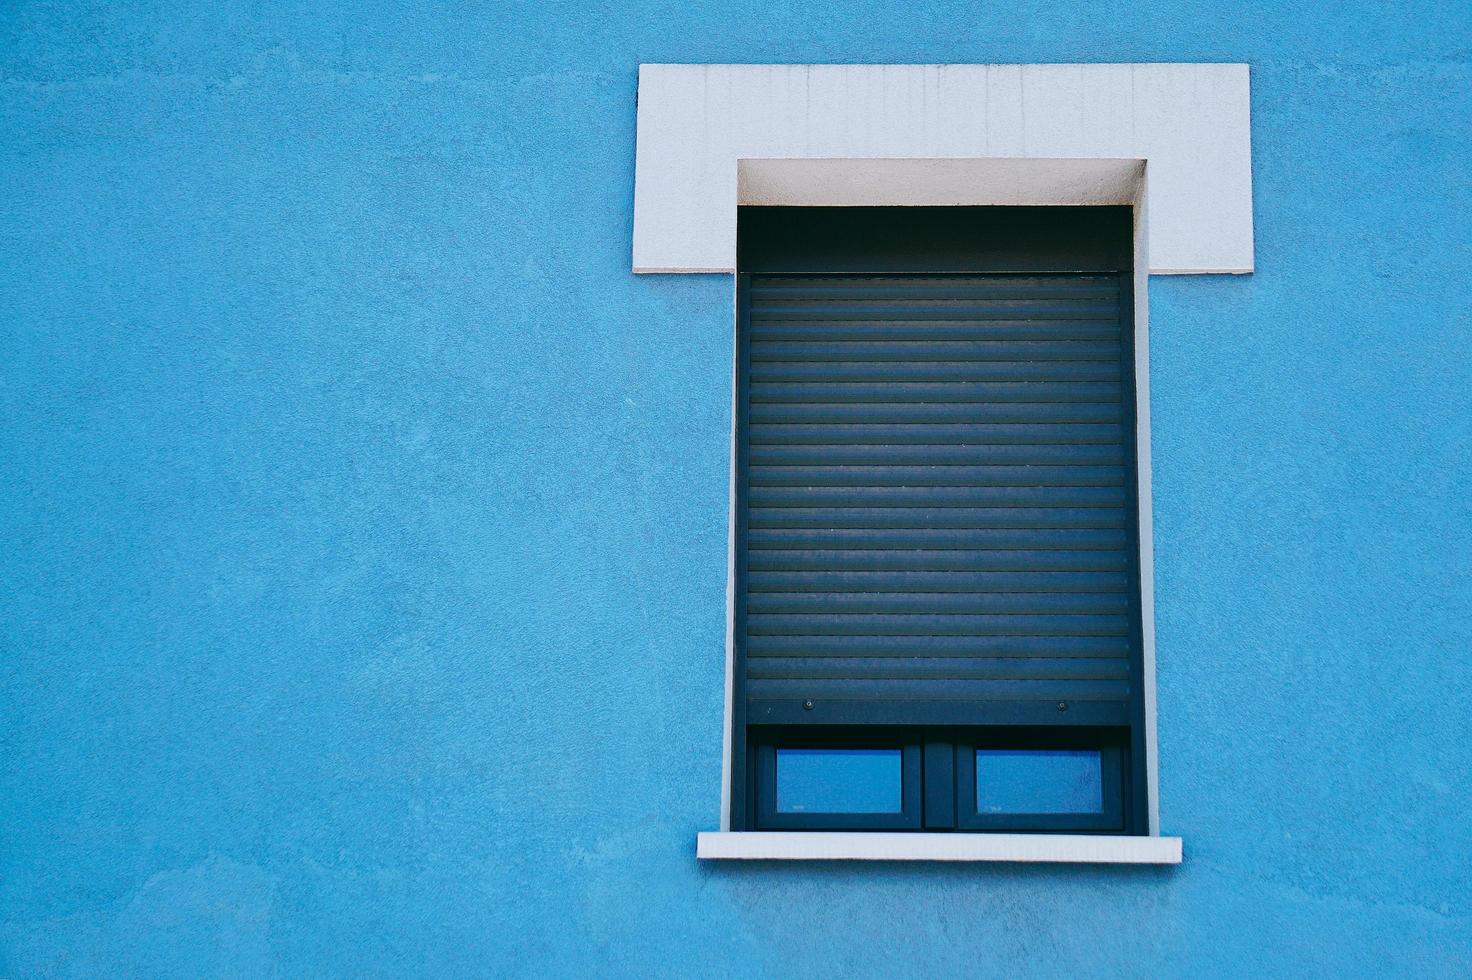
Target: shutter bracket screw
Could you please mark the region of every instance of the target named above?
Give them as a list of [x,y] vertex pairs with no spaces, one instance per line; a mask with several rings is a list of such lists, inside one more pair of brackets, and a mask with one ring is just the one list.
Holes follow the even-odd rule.
[[804,710],[809,711],[813,710],[815,706],[814,701],[810,700],[805,700],[802,706]]
[[1058,712],[1065,712],[1068,710],[1068,706],[1067,702],[1060,701],[1057,706]]

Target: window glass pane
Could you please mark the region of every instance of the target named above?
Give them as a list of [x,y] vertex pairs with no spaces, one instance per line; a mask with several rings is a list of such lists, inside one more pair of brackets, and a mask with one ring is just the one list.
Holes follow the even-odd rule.
[[776,749],[776,810],[781,813],[897,813],[902,811],[902,757],[900,749]]
[[1006,814],[1065,813],[1099,813],[1102,809],[1102,772],[1101,753],[1097,750],[1004,750],[982,749],[977,751],[977,808],[980,813]]

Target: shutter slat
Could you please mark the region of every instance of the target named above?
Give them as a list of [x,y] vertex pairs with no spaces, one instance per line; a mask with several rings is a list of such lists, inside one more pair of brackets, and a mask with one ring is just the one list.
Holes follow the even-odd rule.
[[1127,544],[1124,530],[1091,528],[974,529],[970,528],[887,528],[764,528],[749,530],[748,547],[752,550],[892,550],[985,550],[1067,551],[1088,550],[1122,551]]
[[747,652],[749,661],[765,657],[854,657],[1059,658],[1123,658],[1129,654],[1128,638],[1117,636],[1043,636],[1021,635],[996,636],[936,635],[912,636],[875,635],[820,635],[816,636],[758,635],[749,637]]
[[1084,550],[1069,551],[1057,550],[836,550],[832,549],[784,550],[750,550],[747,559],[749,571],[1021,571],[1032,572],[1055,571],[1121,571],[1127,569],[1127,555],[1122,551]]
[[1117,341],[1120,335],[1119,322],[1110,318],[1060,320],[1034,319],[877,321],[834,320],[828,321],[801,320],[753,322],[750,333],[753,343],[793,341],[836,342],[916,342],[920,341],[971,342]]
[[1084,342],[1072,340],[1035,341],[1020,340],[1010,341],[989,338],[972,340],[935,340],[846,342],[754,341],[750,347],[753,364],[772,362],[944,362],[956,363],[979,362],[1094,362],[1118,364],[1119,344],[1108,341]]
[[853,445],[753,445],[749,453],[752,465],[789,466],[830,466],[875,465],[938,466],[961,465],[984,466],[1009,465],[1042,466],[1117,466],[1123,462],[1123,448],[1118,445],[1083,444],[1009,445],[975,444],[947,444]]
[[1131,677],[1131,432],[1126,429],[1124,336],[1114,275],[1005,276],[753,276],[747,343],[743,635],[747,699],[934,703],[970,700],[1128,702]]
[[1004,402],[1041,403],[1119,403],[1121,391],[1118,382],[1049,382],[1045,381],[949,382],[898,381],[892,382],[795,382],[753,381],[750,385],[750,397],[753,403],[822,403],[929,402],[969,403]]
[[795,572],[749,572],[747,583],[749,601],[762,592],[791,593],[807,592],[830,593],[936,593],[947,591],[967,593],[976,591],[1033,595],[1043,593],[1126,593],[1129,578],[1123,572],[973,572],[967,575],[958,575],[947,572],[819,571]]
[[775,466],[753,465],[748,472],[751,485],[757,487],[793,486],[814,487],[878,486],[995,487],[1103,487],[1122,486],[1126,480],[1122,468],[1117,466],[1008,466],[1004,465],[868,466],[855,465],[813,466]]
[[880,508],[824,508],[777,507],[773,508],[751,508],[747,525],[753,529],[780,528],[905,528],[927,529],[1116,528],[1125,528],[1126,514],[1121,508],[1026,508],[1022,507],[976,508],[953,507],[949,508],[902,507]]
[[1039,319],[1057,320],[1078,319],[1113,319],[1117,314],[1117,304],[1111,300],[1072,303],[1046,299],[1035,300],[1004,299],[985,303],[961,300],[913,301],[891,301],[877,300],[866,303],[828,301],[807,303],[786,301],[775,301],[753,305],[751,315],[753,322],[805,320],[829,321],[900,320],[914,321],[933,320],[983,322],[990,320]]
[[1117,382],[1120,376],[1120,364],[1090,360],[1065,361],[1061,360],[958,361],[954,362],[919,361],[832,361],[766,361],[753,364],[749,375],[753,382],[798,382],[843,383],[877,380],[887,382]]
[[1118,424],[1123,417],[1118,404],[1077,402],[1059,403],[1018,402],[1004,403],[854,403],[797,403],[757,404],[750,405],[750,418],[753,423],[952,423],[959,422],[979,424],[1000,423],[1107,423]]
[[954,700],[1125,701],[1129,695],[1129,681],[1083,680],[1072,679],[986,680],[828,679],[770,680],[748,679],[748,695],[751,700],[778,698],[815,698],[826,700]]
[[843,486],[831,487],[796,485],[749,488],[749,506],[755,508],[806,507],[957,508],[994,507],[1052,508],[1056,507],[1107,508],[1127,506],[1124,487],[1068,486],[1012,486],[990,487],[968,486]]
[[754,679],[843,679],[882,680],[891,678],[939,680],[950,679],[994,680],[1128,680],[1128,661],[1123,658],[968,658],[944,657],[923,658],[903,657],[772,657],[759,659],[750,666],[748,676]]
[[1125,615],[997,615],[779,614],[748,614],[747,625],[750,635],[865,635],[888,636],[926,635],[994,636],[1127,636],[1128,621]]
[[812,445],[932,445],[949,443],[960,445],[1119,445],[1124,437],[1123,426],[1116,424],[1018,424],[928,423],[895,424],[873,423],[784,424],[758,423],[749,428],[751,446]]
[[870,614],[982,615],[1016,614],[1021,615],[1125,615],[1128,611],[1128,597],[1123,593],[889,593],[755,592],[748,595],[748,613],[753,614],[792,614],[815,615]]

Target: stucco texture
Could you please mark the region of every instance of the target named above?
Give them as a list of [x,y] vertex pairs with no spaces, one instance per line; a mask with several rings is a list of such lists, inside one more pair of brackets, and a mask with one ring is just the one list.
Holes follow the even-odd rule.
[[[12,0],[0,8],[0,935],[0,976],[1465,976],[1472,972],[1472,584],[1472,10],[1462,3],[906,2],[696,4],[56,3]],[[729,277],[630,274],[635,78],[639,62],[1061,62],[1244,61],[1252,64],[1256,274],[1151,282],[1161,827],[1186,841],[1180,868],[698,864],[693,835],[717,825],[722,724],[731,314]]]

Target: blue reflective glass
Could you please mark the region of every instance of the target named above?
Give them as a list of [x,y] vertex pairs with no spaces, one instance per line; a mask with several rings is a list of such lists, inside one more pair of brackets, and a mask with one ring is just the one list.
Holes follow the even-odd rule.
[[776,808],[778,813],[897,813],[902,811],[902,755],[900,749],[776,749]]
[[977,812],[999,814],[1026,814],[1097,813],[1102,810],[1102,754],[1096,750],[1003,750],[981,749],[976,752]]

